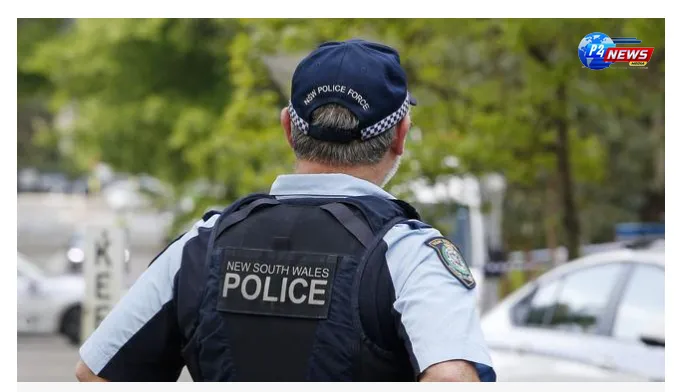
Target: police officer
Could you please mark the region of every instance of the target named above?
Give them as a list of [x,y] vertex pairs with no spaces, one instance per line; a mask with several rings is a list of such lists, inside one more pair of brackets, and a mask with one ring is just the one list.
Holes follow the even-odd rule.
[[81,358],[76,370],[79,381],[176,381],[184,365],[195,381],[495,381],[496,377],[480,327],[474,292],[476,282],[457,248],[437,230],[422,222],[414,208],[381,189],[396,171],[410,125],[409,107],[417,103],[409,93],[397,51],[384,45],[360,40],[323,43],[300,63],[293,74],[291,100],[280,116],[284,133],[297,158],[296,174],[278,176],[268,194],[247,195],[221,212],[208,212],[189,232],[168,246],[154,261],[79,350]]

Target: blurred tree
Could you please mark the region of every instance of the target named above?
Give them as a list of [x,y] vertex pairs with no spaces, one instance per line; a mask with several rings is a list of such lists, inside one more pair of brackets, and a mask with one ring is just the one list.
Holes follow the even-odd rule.
[[118,170],[135,173],[149,173],[174,184],[180,184],[203,173],[198,172],[187,147],[211,138],[213,129],[229,99],[230,93],[227,68],[228,54],[226,46],[235,31],[236,23],[228,20],[156,19],[78,19],[67,30],[44,40],[25,63],[24,69],[44,77],[54,90],[51,105],[54,113],[69,106],[76,114],[72,123],[63,127],[63,136],[72,140],[72,154],[83,167],[100,160],[110,163]]
[[[288,169],[293,157],[282,137],[278,116],[288,97],[290,71],[303,54],[323,41],[359,37],[379,40],[397,48],[419,106],[413,111],[414,128],[410,134],[409,149],[395,185],[421,176],[432,182],[454,174],[502,172],[508,180],[505,236],[510,247],[539,247],[563,242],[575,256],[581,242],[609,239],[614,223],[621,220],[654,219],[663,211],[663,130],[664,20],[550,20],[326,19],[174,20],[158,19],[109,20],[77,20],[66,33],[41,41],[21,69],[43,76],[42,85],[53,89],[53,110],[70,103],[78,113],[70,136],[83,160],[96,156],[126,171],[150,173],[179,186],[201,177],[226,186],[219,200],[225,203],[247,192],[266,189],[277,174]],[[611,70],[598,72],[582,69],[576,54],[579,39],[596,28],[612,36],[638,36],[646,46],[655,46],[655,55],[647,70]],[[214,203],[209,197],[196,206],[201,210]]]
[[[498,38],[504,51],[489,61],[512,65],[500,75],[491,75],[500,81],[508,75],[518,78],[512,90],[491,93],[485,98],[500,103],[493,116],[502,116],[499,127],[481,128],[473,137],[471,156],[460,154],[467,162],[481,161],[482,166],[491,168],[496,159],[481,153],[480,147],[508,161],[497,168],[505,173],[511,183],[507,200],[519,199],[518,208],[506,208],[509,236],[532,236],[532,242],[516,239],[517,247],[527,242],[529,247],[539,247],[543,223],[541,216],[546,215],[545,241],[552,247],[556,245],[554,228],[560,211],[563,230],[559,231],[573,258],[577,255],[579,243],[613,239],[613,224],[623,219],[638,220],[637,216],[615,215],[609,216],[605,211],[621,210],[625,200],[635,194],[641,196],[647,187],[634,186],[625,179],[614,186],[613,177],[628,174],[623,168],[633,162],[635,156],[648,161],[655,151],[644,127],[638,132],[630,132],[628,123],[640,117],[643,111],[655,116],[663,116],[663,56],[654,58],[649,70],[618,70],[607,72],[594,72],[581,69],[576,58],[576,38],[593,30],[594,21],[566,20],[559,23],[555,20],[514,20],[500,22]],[[636,36],[643,39],[644,45],[661,48],[658,53],[663,54],[663,20],[602,20],[600,29],[614,36]],[[625,140],[633,147],[641,146],[640,152],[613,143]],[[643,93],[644,82],[636,80],[645,75],[650,79],[648,91]],[[643,181],[650,178],[645,172],[631,173]],[[525,209],[529,215],[521,220],[514,217]],[[482,137],[481,132],[497,135],[490,138]],[[616,139],[605,137],[609,128]],[[603,192],[603,197],[589,193],[596,190]],[[638,211],[638,207],[631,205],[626,211]],[[492,115],[484,113],[489,121]]]
[[[50,170],[59,167],[63,161],[57,146],[56,138],[49,138],[50,134],[44,132],[44,125],[51,122],[52,116],[44,104],[52,92],[52,86],[46,75],[32,71],[25,66],[37,46],[49,39],[61,29],[66,22],[62,19],[17,19],[17,27],[18,31],[17,40],[17,79],[18,95],[17,116],[18,120],[17,139],[17,167],[34,167],[40,169]],[[42,137],[43,142],[38,144],[38,139]]]
[[40,45],[49,40],[56,34],[63,30],[68,23],[65,19],[54,19],[42,18],[40,19],[17,19],[17,42],[18,62],[17,66],[18,84],[18,96],[21,101],[27,99],[31,100],[45,96],[51,92],[51,84],[48,76],[41,72],[36,72],[27,66],[32,55]]
[[[510,193],[522,192],[525,205],[508,210],[508,222],[518,227],[529,227],[528,231],[510,228],[511,239],[516,235],[531,236],[529,246],[539,246],[538,239],[562,236],[573,258],[578,254],[579,244],[590,237],[581,235],[581,211],[589,210],[594,213],[584,200],[589,189],[604,189],[606,175],[612,175],[610,168],[615,153],[619,154],[619,161],[632,161],[623,148],[609,148],[604,135],[606,128],[624,129],[624,122],[640,117],[639,111],[645,110],[651,113],[662,110],[661,102],[634,110],[633,106],[643,94],[630,87],[643,71],[592,72],[581,68],[576,52],[579,39],[595,29],[595,20],[470,20],[466,21],[432,20],[253,20],[245,22],[252,32],[252,50],[274,53],[302,52],[323,41],[346,38],[353,36],[380,40],[398,48],[413,91],[421,103],[412,115],[418,130],[412,133],[410,156],[397,181],[422,176],[434,181],[444,176],[466,172],[483,173],[502,172],[511,184]],[[663,46],[663,21],[602,20],[599,27],[610,34],[642,37],[646,45]],[[655,99],[662,97],[662,85],[655,85],[650,91]],[[615,190],[621,199],[633,191],[625,186]],[[647,77],[664,82],[655,67]],[[530,211],[523,220],[514,219],[520,210]],[[559,221],[563,230],[556,234],[552,228]],[[457,166],[453,166],[452,156],[458,157]],[[549,222],[543,230],[543,215]],[[652,156],[642,150],[640,156]],[[652,60],[664,64],[660,57]]]

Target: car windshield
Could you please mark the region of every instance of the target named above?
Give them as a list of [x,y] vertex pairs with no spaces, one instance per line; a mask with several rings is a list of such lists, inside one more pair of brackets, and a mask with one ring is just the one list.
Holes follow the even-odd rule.
[[37,279],[43,277],[45,274],[43,270],[35,264],[27,259],[24,255],[18,253],[17,265],[19,273],[33,279]]

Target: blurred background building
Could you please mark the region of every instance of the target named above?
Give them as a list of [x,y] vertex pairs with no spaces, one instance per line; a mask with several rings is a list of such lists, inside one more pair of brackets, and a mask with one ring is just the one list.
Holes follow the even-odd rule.
[[[247,192],[267,191],[276,175],[290,171],[294,160],[280,130],[278,113],[288,100],[290,75],[303,55],[324,41],[360,37],[383,42],[399,49],[412,93],[419,98],[403,164],[388,190],[417,205],[424,218],[456,242],[477,275],[482,315],[539,274],[582,256],[622,251],[622,262],[649,260],[658,267],[658,256],[623,256],[623,252],[657,253],[659,243],[642,242],[637,251],[623,246],[635,238],[664,238],[664,19],[384,19],[323,20],[145,19],[18,19],[18,135],[17,139],[18,247],[19,380],[71,380],[77,355],[73,337],[82,287],[83,229],[93,223],[123,226],[127,233],[128,283],[132,283],[167,242],[178,236],[208,208],[221,208]],[[577,46],[586,34],[600,31],[612,37],[637,37],[645,47],[654,47],[654,55],[646,67],[615,66],[598,72],[584,68],[577,56]],[[594,366],[558,374],[555,379],[576,379],[582,373],[588,379],[661,379],[655,358],[647,375],[610,360],[619,350],[608,343]],[[579,328],[585,343],[596,333],[611,342],[614,326],[603,320],[619,318],[621,299],[635,270],[624,267],[620,284],[600,295],[614,299],[591,313],[601,328]],[[541,370],[554,363],[569,369],[587,359],[546,347],[545,352],[524,358]],[[664,353],[655,336],[644,344],[645,332],[628,335],[648,353]],[[543,330],[569,329],[549,312]],[[540,376],[512,369],[507,379],[534,379]],[[493,330],[511,332],[510,326],[498,319]],[[651,300],[649,315],[659,312],[658,297]],[[496,357],[504,364],[519,362],[519,358]],[[554,310],[567,307],[557,299],[549,304]]]

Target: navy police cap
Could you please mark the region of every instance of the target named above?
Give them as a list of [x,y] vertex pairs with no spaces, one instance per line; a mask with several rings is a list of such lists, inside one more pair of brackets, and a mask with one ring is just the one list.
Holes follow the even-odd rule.
[[[409,105],[416,105],[416,101],[408,92],[406,75],[400,64],[399,54],[396,50],[388,46],[363,40],[354,39],[341,42],[327,42],[322,44],[299,63],[293,75],[290,103],[288,109],[292,120],[297,128],[311,137],[321,140],[339,142],[349,142],[353,140],[367,140],[381,134],[394,126],[407,114]],[[332,103],[340,105],[351,111],[359,121],[357,129],[350,131],[320,127],[311,124],[313,111],[323,105]]]

